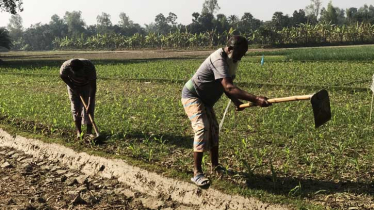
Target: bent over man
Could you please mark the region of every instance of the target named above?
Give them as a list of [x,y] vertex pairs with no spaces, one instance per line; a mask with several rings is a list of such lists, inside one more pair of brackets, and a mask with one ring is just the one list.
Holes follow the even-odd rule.
[[[68,93],[71,104],[71,111],[73,115],[73,119],[75,123],[77,135],[78,139],[81,135],[82,131],[81,127],[82,123],[87,125],[87,134],[92,136],[92,124],[89,119],[87,114],[89,113],[93,119],[94,115],[95,104],[96,86],[96,70],[94,65],[89,60],[85,59],[70,59],[63,63],[60,69],[60,76],[63,81],[67,84]],[[86,104],[88,109],[85,109],[80,97],[82,97]]]
[[237,111],[242,111],[239,107],[242,103],[239,99],[252,102],[261,107],[266,107],[272,104],[268,102],[266,97],[253,95],[237,87],[233,83],[240,60],[244,56],[248,49],[248,42],[243,36],[232,36],[229,40],[226,46],[215,51],[203,62],[192,78],[185,85],[182,91],[182,102],[185,111],[191,122],[194,133],[194,140],[193,144],[194,156],[194,177],[190,180],[197,185],[202,187],[210,184],[209,180],[205,177],[201,167],[203,155],[203,152],[210,151],[212,171],[218,172],[224,169],[218,162],[219,141],[218,125],[213,108],[214,105],[219,99],[223,93],[235,104]]

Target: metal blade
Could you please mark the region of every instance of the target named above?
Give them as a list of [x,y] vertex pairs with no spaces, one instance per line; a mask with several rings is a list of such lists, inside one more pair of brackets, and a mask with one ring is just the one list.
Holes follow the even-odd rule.
[[331,119],[331,113],[329,96],[327,91],[325,90],[321,90],[313,95],[311,99],[312,106],[314,115],[315,123],[315,128],[317,128],[319,127]]

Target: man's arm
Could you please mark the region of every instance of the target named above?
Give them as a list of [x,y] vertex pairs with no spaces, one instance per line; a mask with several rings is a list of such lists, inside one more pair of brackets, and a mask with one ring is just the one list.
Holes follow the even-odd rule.
[[233,84],[232,78],[224,78],[220,81],[224,89],[225,93],[234,103],[237,107],[238,107],[241,103],[238,99],[249,101],[256,104],[257,105],[262,107],[266,107],[271,105],[272,104],[268,102],[266,97],[258,96],[254,95],[242,90]]
[[73,84],[69,78],[70,77],[60,74],[60,78],[72,89],[74,89],[74,85]]
[[243,104],[241,101],[234,97],[230,95],[226,92],[225,91],[226,96],[233,102],[236,107],[236,111],[241,111],[245,109],[243,108],[239,108],[240,105]]
[[80,90],[79,87],[75,86],[73,82],[68,78],[70,77],[60,74],[60,78],[67,84],[74,93],[78,95],[80,94]]
[[90,98],[95,98],[96,91],[97,89],[96,80],[91,80],[89,83],[90,88],[89,93]]

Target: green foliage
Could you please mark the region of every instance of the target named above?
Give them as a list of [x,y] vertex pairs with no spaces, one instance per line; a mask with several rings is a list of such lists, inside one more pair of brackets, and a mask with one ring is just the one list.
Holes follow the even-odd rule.
[[96,28],[97,26],[97,32],[101,34],[103,34],[109,32],[111,27],[112,27],[112,23],[110,19],[110,15],[106,13],[103,12],[102,14],[97,16],[97,23]]
[[4,28],[0,28],[0,47],[3,47],[9,49],[11,48],[12,44],[9,34],[9,32]]
[[10,13],[14,15],[15,14],[17,14],[17,10],[21,12],[23,11],[22,4],[23,4],[22,0],[2,0],[0,3],[0,9],[1,11],[5,11]]
[[352,47],[330,48],[320,48],[297,50],[293,50],[288,53],[287,59],[292,60],[316,61],[365,61],[370,62],[374,61],[374,46],[361,46],[359,47]]
[[[120,13],[120,22],[116,25],[112,24],[109,14],[103,13],[97,16],[98,25],[86,26],[81,11],[66,12],[62,20],[58,15],[53,15],[49,24],[35,24],[24,30],[22,26],[22,17],[13,15],[8,26],[13,45],[13,49],[18,50],[109,50],[152,48],[162,49],[169,48],[179,49],[181,48],[196,49],[203,47],[224,46],[229,35],[243,35],[249,40],[251,45],[258,46],[284,46],[288,47],[301,46],[360,44],[374,43],[374,7],[370,5],[357,9],[351,8],[346,11],[348,19],[344,19],[344,11],[329,4],[328,8],[322,10],[322,15],[319,22],[312,22],[304,10],[295,11],[291,17],[280,12],[275,12],[271,21],[264,23],[253,17],[251,13],[246,13],[240,18],[235,15],[226,16],[222,14],[213,15],[219,8],[217,1],[208,0],[203,4],[206,12],[191,14],[194,18],[190,25],[177,24],[177,15],[171,12],[166,17],[161,13],[155,17],[155,22],[147,25],[143,29],[139,24],[135,24],[125,13]],[[320,1],[313,1],[309,9],[315,19],[318,15]]]
[[203,4],[202,12],[200,13],[204,14],[208,14],[206,13],[212,14],[216,13],[220,8],[218,4],[218,1],[216,0],[205,0]]
[[70,12],[66,11],[64,16],[64,20],[68,27],[68,31],[70,36],[75,38],[76,37],[80,36],[85,30],[85,23],[81,16],[83,12],[79,11],[74,11]]
[[[101,34],[85,38],[84,36],[73,38],[66,37],[64,38],[55,38],[54,43],[55,49],[127,49],[150,48],[196,48],[201,47],[224,46],[229,36],[236,33],[232,27],[230,30],[220,34],[213,30],[205,33],[195,34],[178,30],[174,33],[164,34],[149,33],[148,35],[136,34],[129,37],[111,33],[100,35]],[[315,25],[302,24],[298,27],[286,28],[275,33],[270,30],[263,28],[255,31],[251,34],[241,34],[247,38],[253,44],[259,43],[264,44],[287,45],[295,46],[329,44],[356,43],[374,43],[374,26],[370,24],[359,24],[352,26],[338,26],[323,23]]]
[[290,49],[276,50],[249,52],[245,55],[250,56],[260,56],[264,55],[266,60],[270,60],[278,56],[283,56],[283,60],[294,61],[355,61],[374,62],[374,47],[369,45],[366,46],[362,46],[340,47],[328,47],[312,48]]
[[[237,193],[254,196],[273,202],[319,201],[325,193],[333,197],[340,193],[353,194],[358,193],[371,199],[371,190],[366,190],[371,184],[371,176],[369,172],[373,170],[373,122],[368,122],[371,94],[368,88],[371,83],[374,63],[355,61],[328,62],[320,61],[300,62],[295,59],[286,62],[282,61],[265,62],[263,66],[247,57],[242,60],[236,83],[242,88],[252,93],[266,96],[270,98],[297,95],[310,94],[323,88],[329,91],[333,116],[331,121],[317,130],[314,127],[312,110],[309,101],[275,104],[268,108],[253,107],[238,113],[231,107],[227,115],[220,137],[220,162],[236,173],[224,179],[239,189]],[[107,137],[104,145],[86,145],[95,150],[131,157],[162,168],[166,166],[184,173],[192,170],[192,130],[180,102],[180,92],[184,84],[200,65],[203,59],[171,59],[149,60],[142,59],[126,61],[101,60],[94,61],[98,75],[97,108],[95,114],[96,121],[101,131]],[[28,63],[16,62],[0,68],[0,114],[2,123],[8,123],[31,132],[56,136],[67,140],[74,136],[74,127],[71,117],[69,102],[65,85],[58,77],[58,66],[47,62],[37,61]],[[221,119],[227,100],[220,100],[215,107],[217,118]],[[312,54],[309,50],[298,49],[292,52],[299,54]],[[209,157],[204,157],[204,169],[209,170]],[[314,55],[341,51],[322,52],[318,49],[314,49]],[[276,53],[288,56],[289,51],[281,51]],[[359,53],[345,49],[349,52],[360,57]],[[370,52],[372,48],[362,50]]]

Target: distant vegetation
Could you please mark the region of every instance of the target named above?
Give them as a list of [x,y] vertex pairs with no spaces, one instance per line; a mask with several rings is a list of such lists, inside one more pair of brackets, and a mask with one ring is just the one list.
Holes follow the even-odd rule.
[[374,46],[361,46],[359,47],[345,47],[329,48],[323,47],[325,48],[291,49],[282,50],[259,52],[260,51],[254,52],[248,52],[246,56],[263,56],[261,55],[268,56],[282,56],[285,58],[282,60],[293,61],[353,61],[359,61],[374,62]]
[[313,0],[305,9],[295,10],[291,17],[280,12],[275,12],[271,21],[265,22],[255,18],[248,11],[240,18],[235,15],[227,16],[218,12],[219,8],[217,0],[205,0],[201,13],[196,12],[192,14],[192,23],[185,25],[179,24],[177,15],[171,12],[166,16],[160,12],[155,18],[155,22],[148,24],[143,27],[133,21],[124,13],[119,14],[120,20],[116,25],[111,22],[111,15],[106,13],[97,16],[97,25],[86,25],[83,19],[81,11],[66,12],[63,18],[53,14],[48,24],[37,23],[25,29],[22,24],[22,17],[18,14],[12,16],[6,29],[1,29],[9,32],[12,44],[8,44],[14,50],[53,50],[80,49],[98,50],[102,49],[111,50],[142,48],[193,48],[219,46],[224,45],[229,35],[238,34],[247,37],[253,46],[277,46],[281,47],[296,46],[311,46],[374,43],[374,6],[365,5],[359,8],[349,8],[344,10],[333,6],[331,1],[326,8],[321,8],[321,0]]

